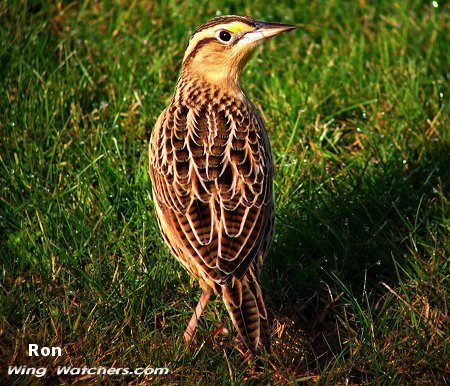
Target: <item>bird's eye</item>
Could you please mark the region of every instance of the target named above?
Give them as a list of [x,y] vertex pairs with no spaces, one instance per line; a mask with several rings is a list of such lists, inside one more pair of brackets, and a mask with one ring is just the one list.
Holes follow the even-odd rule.
[[230,32],[226,30],[223,30],[219,32],[218,37],[222,42],[230,42],[232,38],[232,36]]

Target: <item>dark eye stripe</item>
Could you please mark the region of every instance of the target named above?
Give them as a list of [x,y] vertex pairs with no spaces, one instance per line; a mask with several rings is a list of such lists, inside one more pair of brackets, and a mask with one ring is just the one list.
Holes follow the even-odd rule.
[[212,42],[217,42],[217,41],[216,37],[208,37],[199,41],[194,48],[189,54],[187,58],[186,58],[184,62],[186,63],[193,58],[201,47]]

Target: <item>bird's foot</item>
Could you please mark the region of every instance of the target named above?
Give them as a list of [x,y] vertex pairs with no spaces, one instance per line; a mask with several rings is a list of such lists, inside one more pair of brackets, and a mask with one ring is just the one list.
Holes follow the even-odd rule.
[[218,336],[219,335],[225,335],[229,332],[224,323],[222,323],[214,330],[212,334],[212,338],[214,338]]

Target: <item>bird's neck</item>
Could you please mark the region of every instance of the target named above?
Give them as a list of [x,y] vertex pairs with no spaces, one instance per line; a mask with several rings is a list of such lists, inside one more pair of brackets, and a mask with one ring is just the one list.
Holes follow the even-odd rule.
[[242,88],[241,88],[239,76],[237,78],[225,79],[215,79],[203,74],[186,74],[182,71],[179,78],[174,98],[178,102],[184,102],[188,105],[199,106],[226,98],[227,99],[231,97],[247,104],[248,100]]

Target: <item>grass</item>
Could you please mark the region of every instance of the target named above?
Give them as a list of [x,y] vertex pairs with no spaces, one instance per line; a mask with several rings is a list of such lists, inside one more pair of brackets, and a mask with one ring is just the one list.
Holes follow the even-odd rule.
[[[450,381],[449,301],[450,297],[450,161],[448,4],[428,1],[315,1],[281,2],[275,7],[269,2],[169,2],[40,2],[3,2],[0,6],[0,72],[2,83],[0,102],[0,373],[5,373],[8,365],[48,366],[46,377],[18,376],[6,378],[9,384],[109,383],[224,384],[444,384]],[[262,109],[272,143],[277,169],[275,186],[277,218],[276,238],[263,271],[263,285],[274,328],[273,353],[256,367],[242,360],[230,336],[210,338],[218,323],[230,321],[219,299],[209,303],[193,345],[186,349],[180,337],[199,296],[199,289],[167,251],[158,232],[146,164],[147,143],[152,126],[172,94],[187,39],[196,27],[218,13],[250,14],[259,19],[300,23],[307,28],[266,42],[246,68],[242,81],[252,100]],[[169,367],[169,376],[69,376],[58,378],[53,370],[57,365],[121,367]],[[63,347],[63,356],[56,358],[27,356],[28,343]]]

